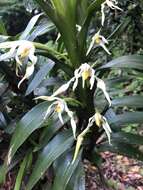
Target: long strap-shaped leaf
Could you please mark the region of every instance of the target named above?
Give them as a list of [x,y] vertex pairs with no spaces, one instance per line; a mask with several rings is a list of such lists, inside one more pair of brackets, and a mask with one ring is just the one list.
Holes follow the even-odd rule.
[[42,14],[37,14],[39,15],[36,15],[33,17],[32,18],[28,24],[26,28],[22,34],[19,39],[21,40],[29,38],[28,37],[28,36],[32,30],[38,20],[41,15]]
[[31,190],[33,187],[38,181],[49,167],[53,162],[54,161],[67,150],[71,147],[74,140],[72,135],[71,130],[70,131],[62,132],[57,135],[53,138],[50,142],[43,150],[39,155],[37,160],[36,162],[33,170],[26,188],[26,190]]
[[80,161],[73,175],[72,176],[72,177],[66,188],[66,190],[85,190],[85,173],[83,165],[82,161],[81,163]]
[[118,125],[118,129],[121,125],[129,124],[133,124],[142,123],[143,121],[143,112],[139,112],[135,111],[137,112],[124,112],[126,113],[116,115],[115,117],[110,119],[110,117],[108,120],[110,124],[116,124],[117,127]]
[[79,162],[81,158],[81,151],[75,162],[72,165],[72,155],[65,155],[67,156],[60,158],[62,159],[58,162],[58,166],[57,166],[55,171],[56,175],[52,189],[53,190],[65,190],[66,187],[70,180],[73,174],[74,177],[74,173],[76,169],[79,164]]
[[115,59],[100,67],[98,70],[103,69],[104,69],[111,68],[109,69],[116,68],[131,68],[141,70],[143,70],[143,55],[130,55],[128,56],[123,56],[119,58]]
[[48,105],[47,101],[36,106],[31,110],[27,113],[25,115],[19,122],[17,125],[11,141],[9,151],[6,159],[2,169],[2,173],[0,173],[0,183],[5,180],[5,175],[7,171],[7,168],[11,161],[14,155],[18,149],[31,134],[33,132],[40,127],[44,123],[44,119],[43,119],[46,113],[48,106]]

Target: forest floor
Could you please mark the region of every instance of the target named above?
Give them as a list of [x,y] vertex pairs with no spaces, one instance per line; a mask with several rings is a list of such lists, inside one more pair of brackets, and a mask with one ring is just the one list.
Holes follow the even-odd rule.
[[119,155],[107,152],[103,153],[100,153],[105,161],[102,165],[101,167],[101,171],[104,176],[104,181],[106,185],[106,186],[103,187],[103,179],[102,182],[99,176],[99,173],[96,167],[92,166],[88,161],[85,161],[86,179],[86,189],[89,190],[143,190],[143,163],[139,161],[133,160],[135,159],[130,159],[124,156]]

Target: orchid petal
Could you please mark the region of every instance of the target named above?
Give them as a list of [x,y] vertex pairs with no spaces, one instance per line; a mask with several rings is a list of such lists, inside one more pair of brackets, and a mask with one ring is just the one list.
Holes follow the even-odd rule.
[[100,88],[103,92],[109,104],[109,106],[111,106],[111,102],[110,97],[106,90],[106,86],[103,80],[100,79],[96,77],[97,83],[97,88]]
[[105,121],[103,121],[102,126],[105,131],[110,145],[111,145],[111,137],[110,132],[111,134],[111,128],[109,131],[109,127],[110,128],[108,123]]
[[72,81],[71,79],[70,81],[63,85],[55,91],[52,95],[52,97],[56,96],[66,91],[69,87]]
[[34,70],[34,65],[32,64],[33,65],[27,66],[25,75],[24,76],[18,84],[18,88],[20,88],[20,86],[25,79],[27,79],[33,74]]
[[62,124],[64,124],[63,117],[62,119],[62,114],[60,113],[58,113],[59,120],[60,120]]
[[103,42],[100,42],[100,45],[110,56],[111,54]]

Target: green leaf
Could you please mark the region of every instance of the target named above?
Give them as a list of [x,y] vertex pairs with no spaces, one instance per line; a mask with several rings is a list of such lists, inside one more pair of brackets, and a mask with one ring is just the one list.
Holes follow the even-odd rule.
[[141,70],[143,70],[143,55],[128,55],[130,56],[125,56],[121,57],[109,62],[106,64],[100,67],[98,70],[110,68],[131,68]]
[[26,188],[27,190],[31,190],[33,187],[38,181],[53,162],[54,161],[67,150],[72,146],[74,140],[73,137],[71,130],[69,131],[70,130],[63,132],[62,132],[55,136],[47,145],[39,155],[37,160],[36,162],[33,170]]
[[20,120],[16,126],[16,128],[13,135],[11,140],[9,149],[5,162],[3,166],[2,171],[0,174],[0,183],[5,180],[5,176],[7,171],[7,168],[17,150],[32,133],[33,132],[37,129],[41,127],[44,122],[44,118],[49,104],[47,103],[49,102],[44,102],[40,104],[39,104],[36,106],[34,108],[24,115],[24,117]]
[[23,143],[31,134],[33,132],[37,129],[41,127],[41,126],[44,122],[44,117],[46,113],[48,107],[48,103],[46,102],[42,102],[44,103],[39,104],[36,106],[31,110],[27,113],[25,115],[18,123],[17,125],[10,144],[9,157],[12,158],[18,149]]
[[69,183],[68,184],[67,188],[65,189],[68,190],[85,190],[85,173],[83,164],[80,162],[78,165],[78,166],[75,171]]
[[52,189],[53,190],[65,190],[67,185],[69,182],[78,165],[81,158],[81,151],[75,162],[72,165],[72,155],[66,155],[66,156],[61,158],[61,160],[57,163],[58,165],[55,171],[56,175]]
[[116,126],[120,127],[120,125],[130,124],[143,123],[143,112],[124,112],[126,113],[115,115],[117,116],[110,118],[112,119],[108,118],[109,123],[112,125],[112,124],[116,124]]
[[52,117],[48,122],[46,125],[47,125],[43,131],[43,133],[42,133],[40,138],[38,147],[35,147],[34,151],[36,151],[42,148],[47,145],[49,141],[55,134],[58,130],[68,122],[70,118],[66,115],[65,117],[63,114],[63,119],[64,123],[60,123],[62,122],[58,119],[60,118],[56,116],[57,117]]
[[140,152],[137,148],[125,143],[112,142],[112,145],[107,144],[107,143],[100,145],[99,150],[101,152],[105,151],[109,151],[115,153],[120,154],[136,159],[143,161],[143,153]]
[[23,160],[23,161],[20,166],[20,169],[19,169],[15,184],[14,190],[20,190],[20,185],[21,187],[22,180],[26,167],[29,157],[29,153],[28,155],[26,155],[24,159]]
[[137,134],[133,134],[124,132],[118,132],[116,133],[112,133],[112,141],[118,142],[123,143],[121,142],[135,145],[143,145],[143,136]]
[[7,168],[17,150],[32,133],[33,132],[37,129],[41,127],[44,122],[44,117],[46,113],[49,104],[47,103],[49,102],[44,102],[40,104],[39,104],[36,106],[34,108],[24,115],[24,117],[19,121],[17,125],[14,133],[11,140],[9,151],[6,158],[5,162],[2,168],[3,173],[0,173],[0,183],[5,180],[5,176],[7,171]]
[[39,22],[39,26],[38,24],[33,31],[28,37],[28,39],[32,41],[39,36],[43,35],[53,30],[54,28],[55,30],[55,25],[53,23],[46,19],[47,20],[42,20],[40,24]]
[[123,106],[134,107],[142,108],[143,106],[143,96],[136,95],[134,96],[127,96],[115,99],[112,100],[112,106],[123,107]]
[[19,38],[21,40],[27,39],[29,34],[30,34],[32,30],[39,18],[42,14],[38,14],[38,15],[33,16],[31,20],[29,22],[26,28]]
[[31,93],[31,92],[37,88],[47,75],[53,67],[55,65],[54,62],[49,61],[51,62],[48,63],[43,65],[41,68],[36,74],[34,78],[29,85],[27,90],[26,92],[26,96]]

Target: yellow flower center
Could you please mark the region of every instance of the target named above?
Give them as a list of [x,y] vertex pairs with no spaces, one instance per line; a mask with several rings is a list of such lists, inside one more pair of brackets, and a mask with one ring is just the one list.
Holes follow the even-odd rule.
[[100,36],[96,36],[95,38],[95,42],[96,44],[100,44],[101,41]]
[[24,48],[20,55],[21,58],[24,58],[28,56],[29,54],[30,48],[28,47],[26,48]]
[[97,126],[100,127],[102,124],[102,117],[100,113],[96,112],[95,117],[95,121]]
[[84,81],[88,79],[91,75],[91,71],[89,69],[82,72],[82,77]]
[[60,104],[57,104],[55,108],[55,112],[60,113],[62,110]]

